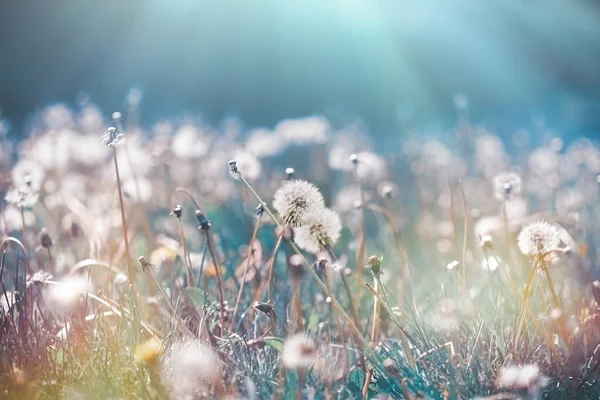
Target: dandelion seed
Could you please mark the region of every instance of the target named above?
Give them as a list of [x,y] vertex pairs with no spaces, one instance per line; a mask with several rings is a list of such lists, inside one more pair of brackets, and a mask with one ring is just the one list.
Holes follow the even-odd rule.
[[124,142],[124,140],[125,136],[117,131],[115,127],[109,127],[104,133],[101,137],[102,143],[106,144],[109,147],[113,147],[118,145]]
[[315,360],[317,352],[317,348],[314,342],[304,333],[300,333],[287,338],[284,343],[282,351],[282,361],[285,367],[291,369],[305,369],[311,367]]
[[518,245],[522,253],[527,256],[536,256],[543,255],[553,250],[557,250],[560,244],[560,237],[557,227],[544,221],[537,221],[523,228],[518,237]]
[[285,181],[274,195],[273,206],[282,218],[285,223],[295,227],[299,227],[309,222],[316,217],[317,213],[324,208],[324,201],[322,195],[316,186],[308,182],[301,180],[295,180],[293,181]]
[[496,176],[493,181],[494,187],[494,195],[496,199],[500,201],[509,200],[520,194],[522,189],[522,182],[521,178],[518,174],[511,172],[504,172]]
[[294,231],[294,241],[300,248],[311,253],[315,254],[330,246],[334,246],[340,238],[341,227],[342,228],[339,215],[335,211],[325,208],[318,212],[318,214],[314,220],[307,224],[297,228]]

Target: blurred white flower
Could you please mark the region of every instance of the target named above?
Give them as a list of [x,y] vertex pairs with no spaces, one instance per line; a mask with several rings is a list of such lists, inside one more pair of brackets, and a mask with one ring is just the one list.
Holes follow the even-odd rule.
[[285,223],[294,227],[298,227],[308,223],[318,214],[315,214],[324,208],[324,202],[323,197],[319,190],[314,184],[301,180],[296,180],[292,181],[285,181],[274,195],[273,206]]
[[187,159],[201,157],[207,154],[210,148],[211,141],[209,137],[202,133],[200,129],[196,126],[191,124],[186,124],[177,129],[173,138],[171,148],[175,156]]
[[[249,181],[253,181],[257,179],[260,175],[262,171],[261,165],[259,161],[256,156],[248,151],[242,150],[237,150],[234,155],[234,159],[237,163],[237,167],[245,179]],[[226,167],[225,165],[222,167]]]
[[49,106],[42,111],[42,118],[43,122],[47,128],[54,130],[61,129],[68,126],[72,122],[73,118],[73,114],[71,109],[67,105],[59,103]]
[[74,132],[63,128],[61,131],[51,131],[36,139],[35,140],[31,149],[26,152],[25,156],[40,163],[46,170],[63,170],[68,166],[71,159],[71,139]]
[[330,125],[325,117],[315,116],[310,117],[284,120],[277,124],[274,129],[275,133],[291,143],[298,144],[323,143],[327,140],[327,136],[330,129]]
[[522,181],[520,175],[516,173],[512,172],[504,172],[495,176],[493,181],[494,187],[494,194],[496,199],[502,201],[511,199],[515,196],[520,195],[522,188]]
[[78,306],[80,297],[87,291],[94,292],[91,284],[85,276],[70,276],[63,279],[56,285],[54,284],[47,286],[47,295],[45,298],[50,308],[55,312],[72,311]]
[[558,170],[560,163],[560,156],[550,148],[540,148],[533,151],[529,156],[528,163],[531,170],[535,173],[541,175],[545,175],[556,172]]
[[102,112],[97,106],[91,105],[87,105],[80,111],[77,118],[78,124],[82,132],[90,135],[103,130],[104,123],[103,118]]
[[285,367],[291,369],[306,369],[312,366],[315,360],[317,352],[317,348],[314,342],[304,333],[299,333],[287,338],[283,344],[282,353],[282,361]]
[[541,374],[538,366],[534,364],[527,364],[522,366],[514,365],[502,368],[498,381],[498,387],[505,389],[520,391],[524,391],[531,396],[536,396],[547,383],[547,379]]
[[219,360],[212,348],[197,339],[190,339],[184,341],[178,342],[171,346],[163,360],[162,370],[164,378],[170,389],[172,396],[176,399],[191,399],[203,394],[203,390],[220,378],[220,373]]
[[376,183],[385,178],[387,171],[387,165],[384,159],[380,156],[374,153],[366,151],[362,151],[357,154],[358,159],[358,163],[356,167],[356,172],[360,180],[372,184]]
[[328,246],[334,246],[339,239],[342,227],[339,216],[335,211],[325,208],[318,212],[315,219],[307,224],[297,228],[294,231],[294,242],[302,249],[313,254],[317,254]]
[[37,162],[33,160],[23,158],[16,163],[12,169],[11,174],[13,184],[18,187],[25,184],[35,191],[39,191],[45,176],[44,168]]
[[508,157],[505,152],[504,146],[500,138],[490,134],[486,133],[476,139],[475,144],[475,156],[478,168],[486,177],[490,178],[495,176],[506,169]]
[[88,166],[90,167],[102,164],[107,158],[108,154],[105,148],[95,135],[85,135],[75,134],[71,136],[70,145],[70,157],[74,162],[84,166]]
[[261,158],[267,157],[279,154],[287,147],[288,143],[287,139],[285,137],[276,134],[266,129],[254,129],[248,133],[248,138],[246,141],[246,150],[255,155],[256,157]]
[[144,177],[142,177],[135,179],[128,179],[123,182],[123,193],[135,202],[141,203],[145,203],[149,202],[152,198],[153,192],[153,188],[152,184],[150,180]]

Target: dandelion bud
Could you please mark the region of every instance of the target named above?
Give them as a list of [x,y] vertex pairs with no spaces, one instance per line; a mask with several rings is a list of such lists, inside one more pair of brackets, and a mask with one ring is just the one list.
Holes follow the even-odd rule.
[[295,170],[296,169],[289,167],[285,169],[286,179],[289,180],[293,179],[295,175]]
[[273,306],[269,303],[255,301],[252,305],[255,308],[265,314],[269,316],[271,316],[274,311]]
[[51,238],[46,229],[42,228],[41,232],[40,230],[39,238],[41,246],[48,249],[52,247],[53,243]]
[[172,213],[179,219],[183,218],[182,217],[182,214],[183,210],[181,205],[177,205],[173,208]]
[[199,229],[206,231],[207,231],[211,228],[211,224],[207,217],[205,215],[201,210],[197,209],[195,212],[195,214],[199,223]]
[[230,175],[235,179],[238,180],[241,178],[241,174],[239,170],[237,161],[235,160],[231,160],[228,162]]
[[380,276],[381,272],[380,266],[382,261],[383,257],[377,256],[370,256],[368,259],[368,263],[367,267],[371,269],[372,274],[377,277]]
[[592,293],[596,302],[600,308],[600,281],[597,280],[592,283]]
[[314,267],[317,272],[322,273],[325,271],[329,263],[329,262],[327,259],[321,258],[315,262]]
[[255,209],[254,214],[257,218],[261,218],[264,213],[265,209],[265,208],[264,204],[260,203],[262,204],[257,205]]

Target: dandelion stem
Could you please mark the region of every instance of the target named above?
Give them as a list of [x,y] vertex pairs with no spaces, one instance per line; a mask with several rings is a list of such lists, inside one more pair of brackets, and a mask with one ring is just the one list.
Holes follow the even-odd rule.
[[187,285],[191,287],[195,287],[195,280],[193,275],[191,259],[189,253],[188,249],[187,242],[185,235],[183,223],[180,218],[177,218],[180,232],[181,240],[183,246],[184,254],[184,263],[186,267],[186,271]]
[[531,287],[535,274],[538,264],[541,260],[538,255],[538,259],[534,262],[527,282],[525,288],[523,299],[523,303],[519,325],[514,338],[513,343],[513,352],[516,352],[517,345],[520,338],[521,332],[524,326],[525,320],[526,309],[528,305],[528,299],[529,301]]
[[273,300],[274,293],[275,273],[275,269],[277,254],[282,242],[284,229],[282,229],[279,235],[275,246],[273,252],[269,268],[269,275],[268,298],[268,303],[272,305],[274,304],[274,298]]
[[123,197],[120,177],[117,156],[117,151],[116,146],[111,146],[113,150],[113,156],[115,171],[116,176],[121,218],[123,233],[123,237],[125,245],[126,254],[126,258],[128,273],[128,280],[129,284],[134,285],[134,270],[131,261],[131,254],[129,246],[128,231],[128,227],[125,214]]
[[250,265],[250,262],[253,256],[254,249],[254,245],[257,235],[260,224],[260,219],[261,218],[257,217],[255,223],[252,235],[249,246],[248,254],[246,259],[244,272],[242,278],[239,290],[237,295],[236,300],[231,319],[231,324],[229,330],[230,334],[233,330],[235,325],[235,320],[245,285],[247,273]]
[[206,238],[206,241],[209,253],[215,269],[215,275],[217,282],[220,309],[219,310],[219,316],[221,325],[224,329],[225,315],[225,305],[220,268],[220,264],[217,257],[212,240],[212,237],[208,231],[209,230],[204,230]]

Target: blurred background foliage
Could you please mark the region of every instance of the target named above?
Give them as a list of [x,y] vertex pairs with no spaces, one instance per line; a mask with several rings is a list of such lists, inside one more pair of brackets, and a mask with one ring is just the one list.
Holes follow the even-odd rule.
[[282,119],[318,113],[326,115],[335,125],[359,118],[375,137],[388,137],[409,127],[422,128],[433,122],[445,126],[456,120],[456,105],[467,105],[470,119],[494,124],[499,132],[542,122],[566,135],[596,136],[600,126],[600,2],[588,0],[572,1],[514,0],[297,1],[270,1],[252,2],[199,0],[164,1],[18,0],[0,4],[0,111],[12,123],[14,135],[26,132],[28,117],[41,106],[58,100],[73,104],[83,91],[107,113],[122,108],[128,92],[134,86],[144,93],[142,123],[184,113],[200,114],[207,122],[216,124],[233,115],[249,126],[272,126]]

